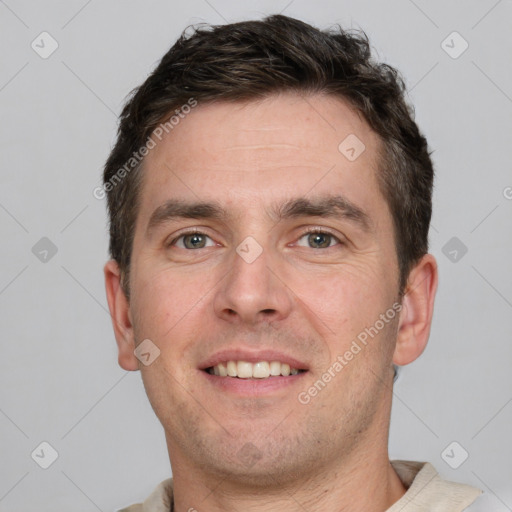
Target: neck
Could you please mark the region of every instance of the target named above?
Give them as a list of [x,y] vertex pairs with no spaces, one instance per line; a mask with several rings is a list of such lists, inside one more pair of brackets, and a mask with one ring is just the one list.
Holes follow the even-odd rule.
[[374,449],[358,450],[344,459],[342,464],[326,464],[321,471],[317,471],[288,485],[262,489],[252,486],[242,485],[225,477],[221,477],[206,472],[201,468],[193,467],[173,461],[174,505],[174,512],[186,512],[207,510],[211,512],[234,512],[242,510],[250,512],[259,512],[277,510],[284,512],[311,510],[321,510],[325,512],[383,512],[402,497],[406,490],[389,461],[387,448],[379,451]]

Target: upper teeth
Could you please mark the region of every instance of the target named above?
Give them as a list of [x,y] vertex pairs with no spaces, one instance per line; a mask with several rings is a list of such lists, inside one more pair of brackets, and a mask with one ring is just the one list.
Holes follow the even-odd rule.
[[298,374],[299,370],[295,368],[291,368],[290,365],[276,361],[269,362],[265,361],[254,363],[243,361],[228,361],[224,363],[220,363],[209,369],[209,372],[215,375],[226,377],[225,376],[243,378],[267,378],[271,376],[286,376]]

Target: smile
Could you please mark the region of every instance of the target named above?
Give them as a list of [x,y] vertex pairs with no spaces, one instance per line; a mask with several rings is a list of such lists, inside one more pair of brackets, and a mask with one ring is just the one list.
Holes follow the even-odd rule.
[[222,377],[229,377],[243,379],[265,379],[273,377],[296,375],[305,371],[303,370],[291,367],[289,364],[278,361],[261,361],[253,363],[246,361],[241,360],[237,361],[226,361],[205,369],[209,374]]

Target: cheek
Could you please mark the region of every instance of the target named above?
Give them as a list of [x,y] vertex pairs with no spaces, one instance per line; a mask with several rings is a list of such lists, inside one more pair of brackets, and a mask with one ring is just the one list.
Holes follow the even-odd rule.
[[291,287],[304,305],[303,312],[309,315],[310,320],[329,343],[331,348],[330,353],[338,352],[348,346],[364,328],[374,324],[379,319],[379,315],[392,306],[394,297],[387,278],[378,264],[349,263],[306,277],[304,273],[296,274]]
[[159,357],[150,365],[141,367],[141,373],[145,388],[157,416],[168,424],[174,424],[172,418],[167,418],[170,400],[176,407],[190,399],[188,392],[193,389],[192,367],[188,355],[191,345],[191,340],[196,339],[199,332],[198,325],[204,329],[207,303],[204,292],[212,286],[197,286],[196,279],[167,271],[152,272],[144,274],[138,273],[139,283],[135,281],[134,300],[132,307],[134,311],[134,330],[137,342],[149,338],[160,350]]
[[296,288],[300,290],[301,297],[311,303],[316,305],[319,310],[330,311],[342,311],[348,308],[355,308],[360,311],[362,305],[366,307],[377,301],[389,291],[383,273],[378,264],[373,261],[358,260],[354,258],[341,264],[329,265],[323,269],[316,269],[310,273],[302,271],[294,276],[290,274],[290,278],[295,282]]
[[132,306],[134,313],[134,327],[138,337],[149,338],[155,341],[162,350],[179,349],[180,340],[187,339],[186,330],[197,331],[197,324],[201,321],[202,313],[208,302],[208,291],[213,287],[207,281],[207,276],[201,279],[196,275],[192,276],[185,273],[160,270],[138,274],[138,280],[134,281],[134,300]]

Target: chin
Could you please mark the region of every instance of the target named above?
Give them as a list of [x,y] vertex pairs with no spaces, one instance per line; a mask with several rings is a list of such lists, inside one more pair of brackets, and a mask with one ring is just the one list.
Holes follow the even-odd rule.
[[296,436],[276,438],[254,436],[254,432],[250,435],[239,435],[235,438],[217,440],[202,446],[198,446],[195,455],[203,470],[212,474],[220,480],[232,486],[241,486],[256,490],[283,489],[283,487],[296,485],[298,479],[307,479],[316,466],[322,467],[322,450],[313,442],[309,443],[305,438],[301,442]]

